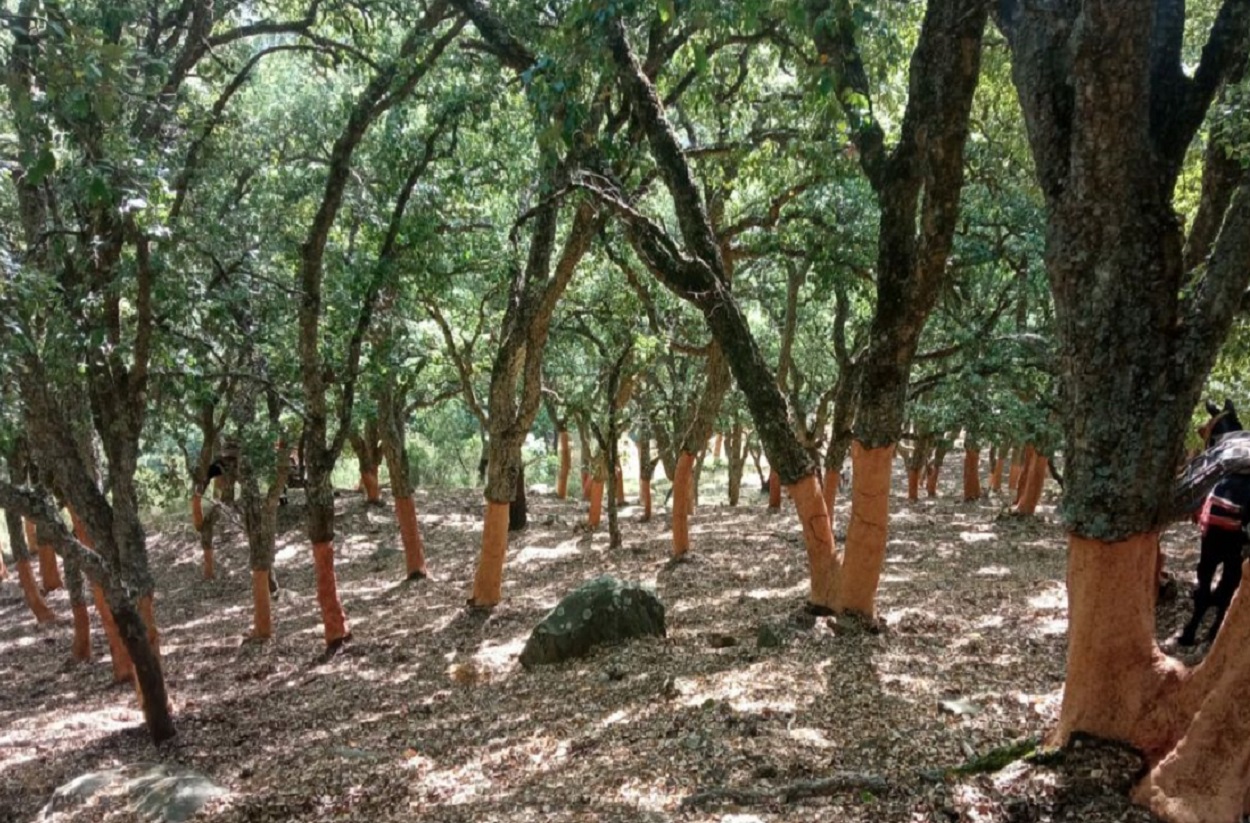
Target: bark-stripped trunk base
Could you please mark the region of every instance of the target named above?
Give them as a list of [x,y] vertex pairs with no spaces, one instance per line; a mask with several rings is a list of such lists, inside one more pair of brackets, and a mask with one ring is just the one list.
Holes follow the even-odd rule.
[[154,654],[159,658],[160,650],[159,633],[154,608],[154,600],[152,595],[146,595],[139,598],[138,603],[138,609],[146,629],[148,641]]
[[313,543],[314,563],[318,602],[322,616],[325,641],[328,653],[335,651],[352,638],[347,626],[346,616],[338,594],[333,555],[333,543],[329,541]]
[[257,640],[267,640],[273,636],[270,581],[268,570],[252,569],[252,589],[254,608],[254,619],[251,637]]
[[34,571],[29,559],[22,559],[17,561],[17,574],[26,604],[39,624],[55,622],[55,615],[45,601],[36,581]]
[[50,592],[62,588],[64,584],[59,569],[55,553],[51,547],[40,543],[37,538],[36,526],[33,522],[25,520],[25,532],[29,549],[35,553],[38,559],[39,571],[39,576],[42,582],[42,589],[44,593]]
[[204,521],[202,498],[201,494],[193,494],[190,505],[193,527],[197,533],[202,529]]
[[774,513],[779,512],[781,505],[781,485],[780,478],[776,471],[770,470],[768,482],[769,494],[768,511]]
[[582,498],[584,502],[590,501],[590,489],[591,477],[590,473],[583,471],[581,477]]
[[1133,792],[1133,799],[1163,819],[1175,823],[1194,821],[1237,821],[1250,811],[1250,720],[1246,711],[1246,684],[1250,677],[1250,603],[1242,586],[1234,597],[1221,631],[1204,661],[1190,673],[1182,700],[1187,726],[1174,746],[1154,766]]
[[651,480],[640,480],[640,504],[643,508],[642,521],[646,522],[650,521],[652,514]]
[[989,481],[989,485],[991,490],[996,493],[1001,493],[1004,467],[1004,459],[1001,457],[997,457],[994,462]]
[[362,472],[360,476],[360,484],[365,494],[367,505],[382,506],[384,504],[381,498],[381,489],[376,470]]
[[475,576],[470,605],[476,607],[491,607],[499,603],[501,599],[502,578],[508,542],[509,501],[497,502],[488,500],[486,504],[481,552]]
[[810,475],[787,487],[801,523],[809,564],[810,589],[809,598],[809,609],[817,613],[832,614],[835,606],[835,595],[839,586],[838,566],[831,525],[831,521],[822,491],[815,475]]
[[130,656],[120,635],[110,607],[106,600],[102,589],[97,585],[93,585],[93,597],[109,647],[114,680],[117,683],[132,682],[134,678],[134,668]]
[[604,481],[600,480],[596,478],[591,480],[590,491],[590,505],[588,513],[588,526],[592,529],[597,529],[601,522],[602,509],[604,490]]
[[394,506],[405,556],[406,577],[409,581],[428,577],[423,542],[416,513],[415,502],[411,496],[397,496],[394,501]]
[[919,496],[920,474],[920,470],[908,468],[908,489],[907,498],[909,502],[918,502]]
[[836,611],[854,612],[872,619],[875,615],[875,598],[885,554],[888,529],[890,481],[895,445],[866,449],[857,440],[852,447],[852,461],[854,477],[850,523],[848,528],[841,583],[838,589]]
[[213,580],[215,577],[215,554],[211,543],[203,546],[203,580]]
[[1011,485],[1014,493],[1013,501],[1013,505],[1018,505],[1022,497],[1036,457],[1036,452],[1032,446],[1026,446],[1020,461],[1020,469],[1018,474],[1014,477]]
[[91,659],[90,619],[88,609],[85,603],[79,603],[72,606],[73,632],[73,639],[71,649],[71,656],[75,661],[84,662]]
[[695,455],[684,450],[679,455],[672,487],[672,522],[673,558],[682,558],[690,549],[689,533],[689,518],[692,506],[692,487]]
[[822,490],[832,530],[834,519],[834,508],[839,490],[840,486],[841,476],[839,471],[832,469],[826,469],[824,476],[824,480]]
[[926,477],[926,497],[931,498],[936,497],[940,469],[937,465],[933,465],[928,470]]
[[1049,463],[1048,458],[1040,454],[1036,454],[1032,459],[1028,461],[1027,472],[1022,479],[1021,491],[1016,509],[1016,514],[1027,515],[1034,515],[1042,493],[1047,475]]
[[567,499],[568,480],[571,469],[571,459],[569,435],[567,431],[561,430],[559,434],[559,449],[560,463],[556,493],[559,499]]
[[971,502],[979,500],[981,496],[981,488],[979,472],[980,464],[980,449],[965,449],[965,455],[963,481],[964,481],[963,498],[964,502]]

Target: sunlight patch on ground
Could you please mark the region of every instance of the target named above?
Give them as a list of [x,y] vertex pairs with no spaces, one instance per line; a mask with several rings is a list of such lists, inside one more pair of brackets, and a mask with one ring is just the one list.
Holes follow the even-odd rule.
[[788,599],[807,594],[810,584],[805,580],[795,585],[787,588],[759,588],[750,590],[744,593],[747,597],[758,600],[783,599]]
[[998,565],[990,565],[979,568],[975,571],[975,575],[989,577],[1010,577],[1012,574],[1012,570],[1004,566]]
[[56,738],[73,738],[85,746],[90,739],[127,730],[143,724],[143,716],[138,710],[112,706],[95,711],[69,712],[60,709],[53,713],[30,716],[19,724],[0,729],[0,773],[19,764],[33,760],[40,756],[41,745],[32,745],[32,741],[50,741]]
[[640,810],[656,813],[662,812],[670,805],[672,798],[662,787],[639,779],[631,779],[621,786],[617,793],[623,803]]
[[501,672],[511,667],[523,649],[528,637],[528,631],[503,642],[488,640],[483,643],[473,655],[472,659],[478,666],[489,670]]
[[990,541],[996,538],[993,532],[962,531],[959,535],[961,540],[966,543],[976,543]]
[[789,736],[792,740],[812,746],[816,748],[831,748],[835,745],[821,730],[814,728],[794,728],[789,730]]
[[[185,631],[205,626],[218,626],[233,616],[240,615],[246,612],[250,615],[251,609],[242,605],[223,608],[212,612],[203,617],[167,627],[163,630],[166,634],[174,632]],[[178,646],[172,645],[165,649],[167,654]],[[161,643],[163,648],[168,644]],[[160,623],[158,614],[157,624]]]
[[792,712],[798,708],[796,696],[814,697],[826,692],[826,681],[821,672],[802,671],[796,668],[780,668],[763,662],[744,669],[736,669],[702,677],[678,678],[675,685],[680,695],[679,704],[689,707],[700,707],[709,700],[727,702],[735,711],[746,712],[769,710],[780,712]]
[[1062,585],[1055,583],[1051,583],[1040,593],[1029,598],[1029,605],[1034,609],[1041,611],[1063,609],[1067,608],[1066,592]]

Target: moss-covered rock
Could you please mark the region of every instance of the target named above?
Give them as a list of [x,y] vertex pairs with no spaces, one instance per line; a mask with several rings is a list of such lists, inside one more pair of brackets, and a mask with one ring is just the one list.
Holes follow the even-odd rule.
[[526,667],[557,662],[586,655],[594,646],[617,643],[639,636],[662,636],[666,634],[664,605],[650,588],[641,584],[624,582],[607,574],[580,586],[565,597],[533,631],[520,656],[520,662]]

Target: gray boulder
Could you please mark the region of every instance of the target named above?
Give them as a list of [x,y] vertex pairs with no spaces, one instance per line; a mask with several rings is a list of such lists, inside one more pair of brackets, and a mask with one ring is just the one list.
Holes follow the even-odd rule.
[[190,819],[209,801],[229,793],[203,775],[188,769],[160,764],[137,764],[110,770],[84,774],[57,788],[36,819],[36,823],[53,823],[70,817],[90,806],[107,807],[122,804],[141,819],[158,823],[182,823]]
[[653,590],[640,584],[624,582],[605,574],[580,586],[565,597],[533,631],[520,656],[520,662],[526,667],[557,662],[586,655],[594,646],[617,643],[639,636],[665,636],[665,607]]

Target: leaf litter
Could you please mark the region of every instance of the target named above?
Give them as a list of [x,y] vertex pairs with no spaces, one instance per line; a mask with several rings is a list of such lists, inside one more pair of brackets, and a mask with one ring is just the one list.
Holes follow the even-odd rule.
[[[104,639],[95,623],[91,664],[71,664],[69,622],[37,628],[12,581],[0,587],[0,820],[32,821],[55,788],[88,771],[153,760],[193,768],[230,791],[200,816],[223,823],[271,821],[903,821],[1146,821],[1150,817],[1124,799],[1141,762],[1133,753],[1089,740],[1058,754],[1036,746],[1057,718],[1065,650],[1064,538],[1052,503],[1030,518],[1014,518],[997,495],[970,505],[955,501],[955,477],[942,496],[908,504],[897,486],[876,624],[808,615],[802,608],[808,582],[801,533],[789,504],[777,515],[748,494],[736,509],[709,490],[692,518],[692,561],[670,564],[666,513],[642,524],[637,506],[623,509],[624,550],[609,552],[606,531],[585,531],[585,504],[531,493],[528,529],[511,534],[503,603],[488,614],[465,609],[481,535],[479,491],[420,491],[417,501],[433,579],[407,584],[390,510],[366,507],[358,494],[340,496],[336,557],[340,591],[356,640],[339,656],[320,662],[321,633],[297,494],[282,512],[277,567],[284,589],[274,604],[275,639],[263,645],[243,641],[250,624],[250,585],[245,543],[234,522],[219,530],[216,581],[200,579],[198,538],[180,517],[152,523],[149,543],[158,584],[157,612],[180,735],[158,751],[148,743],[130,686],[112,686]],[[653,584],[668,608],[668,637],[601,649],[583,660],[525,671],[515,661],[530,630],[568,590],[604,572]],[[1192,579],[1197,537],[1187,525],[1164,536],[1170,566],[1184,582]],[[1183,597],[1160,604],[1160,638],[1175,636],[1189,604]],[[126,809],[93,807],[57,820],[112,823],[137,819]],[[842,499],[834,522],[840,543],[849,501]],[[63,591],[48,596],[60,616],[70,612]]]

